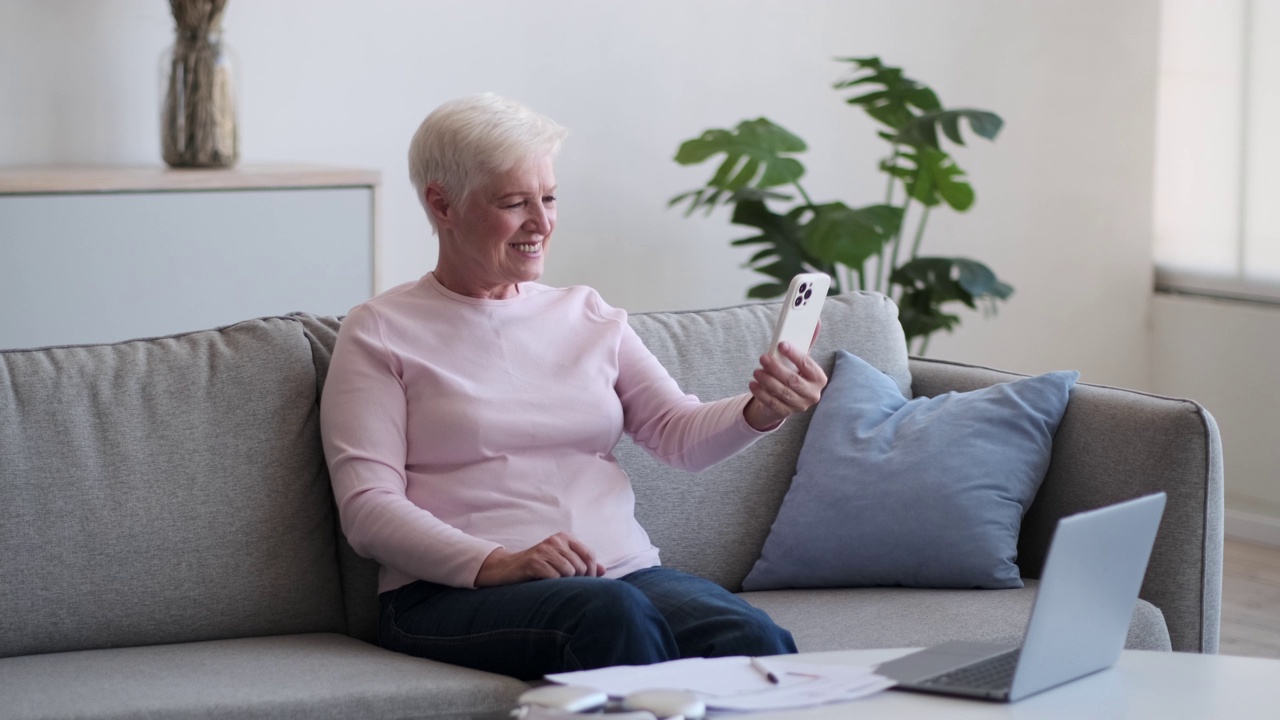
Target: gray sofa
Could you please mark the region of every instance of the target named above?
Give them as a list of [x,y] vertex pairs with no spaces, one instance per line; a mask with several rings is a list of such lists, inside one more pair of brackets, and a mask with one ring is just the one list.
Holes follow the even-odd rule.
[[[459,717],[506,709],[525,686],[516,680],[394,654],[375,646],[375,564],[352,553],[339,532],[319,439],[318,404],[339,319],[299,314],[248,321],[215,330],[110,345],[0,351],[0,718]],[[1051,469],[1023,525],[1018,558],[1025,577],[1036,577],[1057,517],[1157,490],[1169,492],[1168,505],[1131,628],[1129,647],[1216,652],[1220,585],[1222,482],[1220,441],[1212,417],[1193,402],[1080,384],[1057,434]],[[758,554],[786,490],[808,421],[803,415],[740,455],[697,476],[663,467],[625,442],[616,453],[636,484],[638,515],[669,565],[698,573],[736,590]],[[744,595],[792,630],[802,651],[924,645],[950,639],[1005,639],[1019,636],[1037,585],[1032,579],[1023,590],[936,590],[880,588],[755,592]],[[740,391],[769,335],[777,304],[750,304],[716,311],[634,314],[631,324],[687,391],[712,399]],[[851,293],[829,299],[815,356],[830,368],[835,348],[849,349],[893,377],[904,391],[922,395],[972,389],[1016,377],[1004,372],[907,357],[893,304],[880,295]]]

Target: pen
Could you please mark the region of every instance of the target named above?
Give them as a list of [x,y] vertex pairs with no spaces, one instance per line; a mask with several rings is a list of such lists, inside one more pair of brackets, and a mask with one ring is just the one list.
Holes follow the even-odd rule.
[[771,684],[777,684],[780,682],[778,676],[756,658],[752,657],[750,660],[750,665],[753,668],[766,678]]

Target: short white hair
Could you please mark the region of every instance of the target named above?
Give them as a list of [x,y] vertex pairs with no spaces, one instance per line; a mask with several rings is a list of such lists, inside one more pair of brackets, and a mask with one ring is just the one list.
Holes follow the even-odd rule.
[[439,106],[425,118],[413,136],[408,153],[409,176],[431,224],[433,231],[437,230],[434,216],[426,205],[425,191],[429,183],[438,183],[452,202],[458,203],[489,177],[508,171],[525,160],[558,152],[567,130],[553,121],[518,102],[491,92],[449,101]]

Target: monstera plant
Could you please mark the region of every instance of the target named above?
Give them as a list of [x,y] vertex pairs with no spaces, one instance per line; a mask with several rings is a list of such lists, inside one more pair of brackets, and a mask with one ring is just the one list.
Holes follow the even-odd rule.
[[796,156],[808,148],[801,138],[765,118],[743,121],[733,129],[711,129],[681,145],[674,160],[686,166],[721,158],[713,175],[703,187],[675,196],[669,205],[688,204],[686,214],[732,204],[731,223],[752,228],[754,235],[734,241],[734,246],[760,246],[747,265],[769,279],[749,289],[748,297],[765,299],[782,296],[794,274],[816,270],[833,276],[832,293],[850,289],[876,290],[894,297],[909,346],[923,355],[933,332],[955,328],[961,318],[950,311],[957,303],[994,312],[997,301],[1008,299],[1013,290],[983,263],[968,258],[919,255],[929,212],[942,205],[962,213],[974,205],[975,192],[941,140],[964,146],[963,123],[977,136],[993,141],[1003,121],[991,111],[944,108],[933,90],[874,58],[839,58],[852,66],[848,75],[834,84],[835,89],[854,92],[846,103],[860,108],[878,123],[877,133],[889,146],[878,167],[888,177],[884,201],[855,208],[840,202],[815,203],[801,182],[806,169]]

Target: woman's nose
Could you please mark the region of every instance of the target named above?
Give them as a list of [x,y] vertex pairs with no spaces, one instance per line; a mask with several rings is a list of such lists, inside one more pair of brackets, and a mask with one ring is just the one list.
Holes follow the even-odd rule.
[[552,217],[548,208],[540,204],[532,204],[530,207],[532,208],[528,218],[524,224],[524,229],[528,232],[545,236],[550,234],[552,227]]

